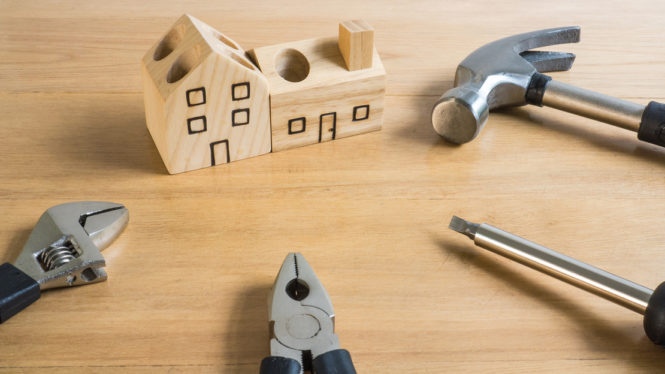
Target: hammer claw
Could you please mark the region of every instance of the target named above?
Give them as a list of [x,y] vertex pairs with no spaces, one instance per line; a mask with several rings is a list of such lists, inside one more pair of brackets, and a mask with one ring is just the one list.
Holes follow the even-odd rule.
[[546,72],[561,71],[565,71],[570,70],[575,60],[575,55],[571,53],[542,51],[525,51],[520,54],[520,56],[529,62],[537,71],[542,73]]
[[555,45],[562,44],[576,43],[580,41],[581,28],[578,26],[569,26],[535,31],[512,36],[501,40],[502,44],[507,45],[513,44],[515,52],[521,53],[532,49]]

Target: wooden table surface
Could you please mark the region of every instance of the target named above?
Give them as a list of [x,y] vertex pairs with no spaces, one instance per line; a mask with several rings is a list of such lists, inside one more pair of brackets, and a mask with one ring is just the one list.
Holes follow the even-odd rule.
[[[529,30],[569,25],[582,25],[582,43],[561,48],[579,56],[571,72],[552,74],[559,80],[641,103],[665,99],[664,3],[652,1],[559,1],[540,4],[529,1],[370,1],[212,2],[188,5],[181,1],[109,2],[32,2],[0,0],[0,218],[0,262],[15,260],[42,211],[53,205],[75,200],[105,200],[124,203],[130,211],[130,223],[123,235],[104,252],[109,280],[80,288],[47,291],[39,301],[0,326],[0,372],[192,372],[257,373],[260,360],[269,353],[266,297],[287,251],[303,252],[332,297],[340,341],[352,354],[358,373],[577,372],[663,372],[665,352],[645,338],[639,315],[478,248],[467,239],[447,229],[452,214],[492,224],[652,288],[665,279],[665,150],[639,142],[627,131],[546,108],[526,107],[494,112],[479,138],[464,146],[447,145],[432,129],[429,112],[436,99],[451,86],[456,66],[467,54],[488,41]],[[376,44],[388,74],[384,126],[381,131],[177,175],[168,175],[145,125],[139,61],[146,50],[186,11],[235,39],[244,49],[307,38],[336,35],[340,20],[364,18],[376,28]]]

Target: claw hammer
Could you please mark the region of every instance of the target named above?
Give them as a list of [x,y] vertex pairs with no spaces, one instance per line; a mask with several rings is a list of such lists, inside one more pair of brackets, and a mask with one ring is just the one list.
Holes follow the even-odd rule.
[[570,70],[576,56],[570,53],[531,51],[531,49],[558,44],[580,42],[580,27],[563,27],[530,32],[512,36],[489,43],[478,49],[461,62],[456,71],[454,88],[446,92],[435,105],[432,114],[432,123],[437,133],[450,142],[460,144],[473,140],[484,126],[491,109],[529,104],[552,107],[636,132],[640,140],[665,147],[665,105],[652,101],[646,106],[583,89],[553,80],[542,72]]

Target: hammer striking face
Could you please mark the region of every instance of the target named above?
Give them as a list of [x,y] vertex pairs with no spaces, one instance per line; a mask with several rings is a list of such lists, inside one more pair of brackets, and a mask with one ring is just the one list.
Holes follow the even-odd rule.
[[435,105],[432,115],[432,122],[435,130],[448,141],[459,144],[469,142],[477,136],[488,118],[489,110],[506,106],[517,106],[527,104],[526,97],[528,87],[534,73],[541,72],[570,70],[576,56],[569,53],[530,51],[531,49],[558,44],[575,43],[580,40],[580,27],[562,27],[531,32],[512,36],[489,43],[470,54],[457,68],[453,89],[447,91]]

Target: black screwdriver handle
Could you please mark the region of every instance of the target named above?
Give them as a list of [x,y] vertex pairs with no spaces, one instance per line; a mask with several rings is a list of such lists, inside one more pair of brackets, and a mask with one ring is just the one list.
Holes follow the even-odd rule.
[[656,345],[665,346],[665,282],[663,282],[655,289],[649,300],[644,316],[644,329],[647,335]]
[[665,104],[664,104],[653,101],[648,104],[643,113],[642,118],[638,132],[638,139],[654,144],[665,147]]
[[4,322],[17,313],[33,303],[40,297],[40,289],[39,285],[36,281],[19,269],[9,263],[5,263],[0,266],[0,323]]
[[330,351],[318,356],[312,361],[313,373],[318,374],[356,374],[356,372],[349,351],[342,349],[339,349]]
[[299,362],[293,359],[284,357],[273,356],[269,356],[264,358],[261,363],[260,370],[260,374],[300,374],[301,366]]

